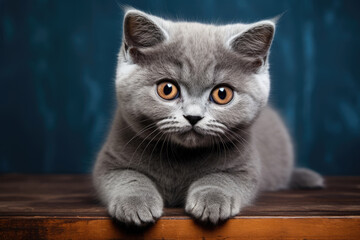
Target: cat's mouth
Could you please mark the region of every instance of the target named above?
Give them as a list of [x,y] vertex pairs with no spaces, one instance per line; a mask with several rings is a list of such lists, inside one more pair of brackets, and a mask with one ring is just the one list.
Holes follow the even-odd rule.
[[[167,119],[159,122],[158,125],[160,131],[167,135],[172,142],[176,143],[189,148],[200,147],[206,146],[212,143],[213,138],[219,136],[219,131],[213,127],[204,128],[198,125],[193,126],[189,124],[185,126],[180,127],[174,126],[169,126],[169,120]],[[170,123],[173,124],[173,120],[171,120]]]
[[180,133],[179,136],[184,137],[201,137],[204,135],[198,130],[197,130],[193,127],[189,129]]

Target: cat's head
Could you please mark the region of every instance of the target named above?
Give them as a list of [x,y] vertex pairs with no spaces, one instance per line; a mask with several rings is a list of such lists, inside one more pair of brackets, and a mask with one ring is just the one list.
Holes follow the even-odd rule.
[[205,146],[217,142],[226,142],[236,138],[236,132],[252,123],[260,111],[266,104],[268,100],[270,85],[268,61],[269,49],[272,42],[275,30],[275,23],[271,19],[250,24],[232,24],[219,26],[188,22],[175,22],[156,17],[134,9],[128,9],[125,13],[123,31],[123,43],[119,54],[116,79],[116,91],[120,110],[123,118],[139,136],[145,137],[149,140],[167,139],[187,147]]

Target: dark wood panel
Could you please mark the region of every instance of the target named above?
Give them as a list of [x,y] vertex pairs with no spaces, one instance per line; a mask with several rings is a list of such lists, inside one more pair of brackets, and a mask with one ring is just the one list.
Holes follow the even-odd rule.
[[225,239],[229,240],[234,239],[260,239],[264,240],[275,239],[309,239],[356,240],[360,239],[360,218],[284,218],[246,218],[232,219],[220,226],[212,228],[206,228],[196,224],[192,220],[182,219],[161,219],[152,227],[142,231],[136,230],[130,231],[118,226],[112,221],[108,219],[88,218],[65,218],[35,217],[30,219],[15,217],[6,219],[0,218],[0,239],[6,240],[21,239],[33,240],[44,239],[90,239],[184,239],[188,240],[195,239]]
[[[78,216],[107,217],[106,211],[96,199],[91,184],[91,178],[87,175],[21,175],[12,174],[0,176],[0,216]],[[292,190],[273,192],[268,192],[261,194],[253,205],[243,210],[239,217],[248,216],[347,216],[360,216],[360,177],[330,177],[326,179],[328,187],[323,190]],[[165,209],[164,216],[168,218],[175,217],[188,218],[182,209]]]

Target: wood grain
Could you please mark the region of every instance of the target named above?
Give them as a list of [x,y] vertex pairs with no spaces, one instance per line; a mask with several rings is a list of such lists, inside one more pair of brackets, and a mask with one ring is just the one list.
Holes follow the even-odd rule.
[[163,217],[153,226],[141,232],[137,229],[132,231],[118,224],[109,218],[104,207],[99,204],[95,197],[91,185],[91,178],[87,175],[18,175],[13,174],[0,176],[0,239],[146,239],[293,239],[360,239],[360,177],[327,177],[327,188],[323,190],[290,190],[274,192],[268,192],[261,194],[253,205],[244,209],[242,213],[219,227],[213,228],[201,226],[184,213],[183,209],[165,209]]
[[0,218],[0,239],[6,240],[21,239],[86,239],[187,239],[261,239],[265,240],[272,239],[329,239],[338,240],[349,239],[358,240],[360,236],[360,218],[330,218],[328,217],[316,218],[240,218],[232,219],[220,226],[212,228],[207,228],[193,223],[193,221],[185,219],[161,219],[153,226],[144,231],[136,230],[128,231],[126,230],[109,219],[87,218],[64,218],[32,217],[31,220],[28,218]]

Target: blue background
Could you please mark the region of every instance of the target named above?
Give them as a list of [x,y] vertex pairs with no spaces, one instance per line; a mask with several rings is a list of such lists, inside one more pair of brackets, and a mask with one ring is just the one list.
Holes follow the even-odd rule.
[[310,167],[328,175],[360,175],[360,68],[359,64],[360,50],[360,1],[282,1],[278,0],[220,1],[210,0],[152,1],[91,1],[87,0],[67,1],[30,1],[0,0],[0,80],[1,112],[0,125],[1,133],[0,172],[30,172],[39,173],[89,172],[106,133],[115,106],[114,81],[117,53],[120,46],[123,14],[119,5],[127,4],[148,12],[171,18],[220,23],[249,22],[272,17],[287,11],[279,22],[270,58],[271,64],[272,86],[271,100],[284,116],[295,142],[299,165]]

